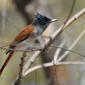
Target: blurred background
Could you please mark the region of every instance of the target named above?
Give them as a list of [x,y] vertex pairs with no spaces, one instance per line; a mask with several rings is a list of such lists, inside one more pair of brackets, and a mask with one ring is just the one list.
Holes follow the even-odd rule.
[[[50,32],[51,33],[52,33],[60,27],[65,21],[70,11],[72,6],[73,0],[0,0],[0,47],[5,46],[6,48],[15,37],[23,28],[24,27],[29,24],[33,21],[33,14],[37,12],[38,12],[47,16],[51,18],[55,18],[59,19],[59,21],[54,23],[49,26],[49,27],[46,32],[48,36]],[[21,85],[61,85],[85,85],[85,81],[84,83],[85,77],[85,66],[83,65],[59,65],[59,66],[47,68],[48,69],[44,68],[31,73],[22,79],[22,83]],[[85,15],[83,16],[82,16],[71,25],[58,37],[56,39],[54,43],[58,47],[61,42],[61,41],[65,40],[65,46],[63,47],[69,47],[78,36],[85,28]],[[2,76],[0,78],[0,85],[11,85],[16,78],[16,77],[19,72],[19,70],[20,58],[22,54],[23,53],[19,52],[17,53],[16,53],[7,66],[4,71]],[[51,47],[48,51],[41,54],[35,62],[34,65],[41,64],[52,60],[53,57],[52,57],[56,49]],[[84,55],[85,55],[85,45],[84,47],[85,41],[85,37],[83,36],[73,50]],[[85,61],[85,58],[79,55],[75,54],[71,52],[64,60],[65,61]],[[76,0],[75,6],[72,15],[73,15],[80,11],[81,9],[85,8],[85,0]],[[6,50],[0,49],[0,67],[2,66],[7,56],[5,53]],[[31,53],[28,53],[28,56],[26,57],[26,61],[32,55],[32,51]],[[62,51],[61,55],[63,53]]]

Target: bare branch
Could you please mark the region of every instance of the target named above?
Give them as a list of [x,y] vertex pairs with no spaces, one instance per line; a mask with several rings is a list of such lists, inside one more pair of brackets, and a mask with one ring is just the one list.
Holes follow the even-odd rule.
[[[69,48],[68,50],[70,50],[74,48],[81,38],[85,33],[85,28],[82,32],[73,43]],[[58,62],[65,58],[69,53],[69,51],[66,51],[58,60]]]
[[23,52],[21,59],[20,65],[20,69],[19,74],[16,79],[12,85],[21,85],[22,74],[24,62],[24,60],[26,56],[26,52]]
[[72,7],[70,11],[66,20],[64,24],[69,20],[73,12],[74,7],[76,2],[76,0],[73,0]]
[[66,27],[68,27],[70,25],[81,16],[85,14],[85,8],[82,9],[82,10],[77,13],[71,18],[70,18],[66,24],[64,26],[64,24],[59,28],[58,29],[52,36],[53,40],[55,37],[56,36],[66,29]]
[[[55,39],[56,35],[57,36],[67,28],[65,27],[68,27],[70,25],[77,19],[81,16],[85,14],[85,8],[83,9],[72,17],[73,18],[69,19],[67,23],[62,25],[56,32],[52,34],[51,38],[54,39]],[[23,74],[24,77],[25,73],[30,66],[41,52],[42,51],[37,51],[32,55],[34,56],[31,56],[29,60],[27,62],[24,67]],[[50,43],[50,39],[47,39],[45,42],[46,45]]]
[[63,41],[60,45],[59,47],[61,47],[57,49],[54,55],[54,60],[53,58],[54,64],[56,63],[60,53],[62,49],[60,48],[64,48],[63,47],[65,43],[65,41]]
[[85,55],[82,54],[73,50],[69,50],[68,48],[60,47],[53,45],[51,45],[51,47],[63,49],[62,50],[68,51],[74,53],[83,57],[85,57]]
[[[29,69],[24,73],[23,77],[36,70],[40,69],[44,67],[49,67],[54,66],[54,62],[50,62],[40,65],[35,66]],[[63,65],[61,64],[66,65],[70,65],[70,64],[74,65],[75,63],[75,65],[80,64],[85,64],[85,62],[75,61],[71,62],[73,61],[66,62],[68,61],[64,62],[56,62],[55,65]]]

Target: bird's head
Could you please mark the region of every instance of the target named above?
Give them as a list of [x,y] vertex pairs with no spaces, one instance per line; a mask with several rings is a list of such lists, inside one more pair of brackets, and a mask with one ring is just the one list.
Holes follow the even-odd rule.
[[35,14],[35,16],[36,20],[32,23],[34,23],[34,25],[40,26],[40,28],[44,30],[48,27],[50,23],[57,21],[57,19],[51,19],[39,13]]

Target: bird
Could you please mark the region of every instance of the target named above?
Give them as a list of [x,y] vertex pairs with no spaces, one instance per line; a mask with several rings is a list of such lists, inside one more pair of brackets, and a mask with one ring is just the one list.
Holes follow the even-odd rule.
[[32,23],[23,28],[21,31],[15,38],[11,43],[9,46],[8,50],[7,50],[6,54],[8,54],[8,56],[4,63],[0,69],[0,77],[4,69],[8,63],[9,61],[12,57],[15,51],[14,51],[17,46],[21,43],[26,41],[28,38],[29,40],[29,38],[32,34],[36,35],[40,34],[39,35],[43,33],[45,29],[49,26],[49,24],[55,21],[57,21],[57,19],[53,19],[49,18],[46,16],[42,14],[38,13],[34,14],[35,18],[32,22]]

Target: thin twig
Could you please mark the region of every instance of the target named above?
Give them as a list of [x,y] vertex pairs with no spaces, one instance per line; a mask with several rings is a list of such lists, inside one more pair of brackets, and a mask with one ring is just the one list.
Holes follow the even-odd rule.
[[[73,43],[69,48],[68,50],[72,50],[76,45],[85,33],[85,28],[82,32]],[[56,61],[58,62],[65,58],[69,53],[69,51],[67,51]]]
[[26,56],[26,52],[23,52],[21,59],[20,67],[19,74],[16,79],[12,85],[21,85],[22,74],[24,62],[24,60]]
[[77,0],[73,0],[72,7],[70,11],[66,20],[64,23],[65,24],[70,18],[73,12],[76,1]]
[[68,51],[74,53],[83,57],[85,57],[85,55],[82,54],[73,50],[69,50],[68,48],[59,47],[54,45],[51,47],[58,48],[59,48],[63,50]]
[[[5,47],[10,45],[4,45],[0,47],[0,49],[7,50],[9,50],[17,52],[30,52],[37,51],[41,50],[41,49],[34,47],[31,48],[31,47],[26,50],[21,49],[23,50],[17,49],[13,49],[7,48]],[[67,48],[62,47],[54,45],[49,46],[52,47],[57,48],[67,51],[74,53],[83,57],[85,57],[85,55],[82,54],[73,50],[70,50]]]
[[56,62],[62,49],[61,48],[63,48],[63,47],[65,43],[65,41],[63,41],[60,45],[59,47],[62,47],[60,48],[58,48],[55,53],[53,58],[54,64]]

